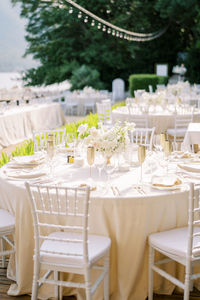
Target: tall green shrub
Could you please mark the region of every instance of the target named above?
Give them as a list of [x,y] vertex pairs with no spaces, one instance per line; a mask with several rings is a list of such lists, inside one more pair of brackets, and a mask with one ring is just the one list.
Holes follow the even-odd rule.
[[155,92],[157,84],[167,84],[168,80],[168,77],[162,76],[158,76],[154,74],[134,74],[129,76],[129,88],[131,96],[134,97],[134,91],[139,89],[143,89],[147,91],[149,91],[149,86],[150,84]]

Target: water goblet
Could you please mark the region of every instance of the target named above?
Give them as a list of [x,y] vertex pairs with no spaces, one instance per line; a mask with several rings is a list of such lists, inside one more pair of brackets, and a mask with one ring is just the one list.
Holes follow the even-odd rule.
[[139,145],[138,148],[138,159],[141,167],[140,172],[140,181],[142,185],[142,165],[146,157],[146,147],[143,145]]
[[91,177],[91,166],[93,165],[95,156],[95,148],[92,146],[88,146],[87,149],[87,161],[90,167],[90,179]]
[[104,166],[105,162],[105,159],[102,153],[98,151],[96,151],[95,155],[95,159],[94,163],[98,170],[99,178],[99,180],[101,180],[101,176],[102,170]]
[[109,190],[110,185],[110,181],[111,175],[114,171],[116,168],[116,160],[114,156],[114,155],[111,157],[106,156],[105,158],[104,169],[106,173],[107,177],[107,186]]

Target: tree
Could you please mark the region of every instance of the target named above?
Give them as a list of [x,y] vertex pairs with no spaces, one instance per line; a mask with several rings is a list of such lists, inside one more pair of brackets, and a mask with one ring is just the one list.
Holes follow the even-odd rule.
[[25,55],[32,54],[35,59],[39,60],[40,64],[37,68],[28,70],[25,77],[28,83],[32,85],[41,84],[49,84],[62,81],[70,78],[74,70],[80,68],[83,64],[100,73],[100,81],[104,83],[104,87],[110,89],[112,80],[118,77],[122,78],[127,82],[130,74],[137,73],[153,73],[155,63],[159,62],[169,62],[170,69],[176,62],[178,52],[188,52],[195,47],[199,32],[199,25],[200,9],[198,0],[112,0],[108,2],[107,0],[82,0],[76,1],[82,6],[100,17],[118,26],[137,32],[153,32],[169,24],[167,32],[161,37],[153,41],[144,43],[132,42],[122,39],[114,37],[110,34],[98,29],[96,25],[91,27],[91,19],[85,24],[83,15],[81,19],[77,18],[78,12],[75,7],[72,14],[68,13],[70,8],[67,2],[61,1],[65,4],[63,8],[54,5],[50,2],[45,2],[41,0],[12,0],[14,4],[17,2],[21,3],[21,16],[28,19],[28,24],[26,28],[27,33],[26,38],[29,44],[28,48]]

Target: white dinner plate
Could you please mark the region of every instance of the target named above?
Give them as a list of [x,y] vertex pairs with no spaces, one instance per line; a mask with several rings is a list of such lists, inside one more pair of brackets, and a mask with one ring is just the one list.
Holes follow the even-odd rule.
[[166,186],[155,186],[151,184],[151,186],[154,190],[155,189],[163,191],[171,191],[180,189],[184,187],[186,185],[182,184],[176,185],[168,187]]

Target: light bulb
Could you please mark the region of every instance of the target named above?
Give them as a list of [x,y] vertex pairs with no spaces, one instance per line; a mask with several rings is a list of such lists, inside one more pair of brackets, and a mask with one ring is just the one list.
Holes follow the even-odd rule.
[[102,31],[104,31],[105,33],[106,29],[106,25],[105,27],[104,25]]
[[115,34],[115,30],[114,31],[113,29],[112,34],[114,37],[116,33]]
[[78,18],[81,18],[82,17],[82,13],[80,12],[79,11]]
[[111,33],[111,29],[109,28],[108,27],[107,33],[110,34]]
[[88,21],[88,16],[86,16],[84,20],[85,23],[89,22]]
[[92,19],[91,26],[94,26],[95,25],[95,21],[93,20]]
[[96,28],[101,29],[101,23],[98,23],[98,27]]
[[70,7],[69,12],[70,14],[73,13],[73,9],[74,8]]

